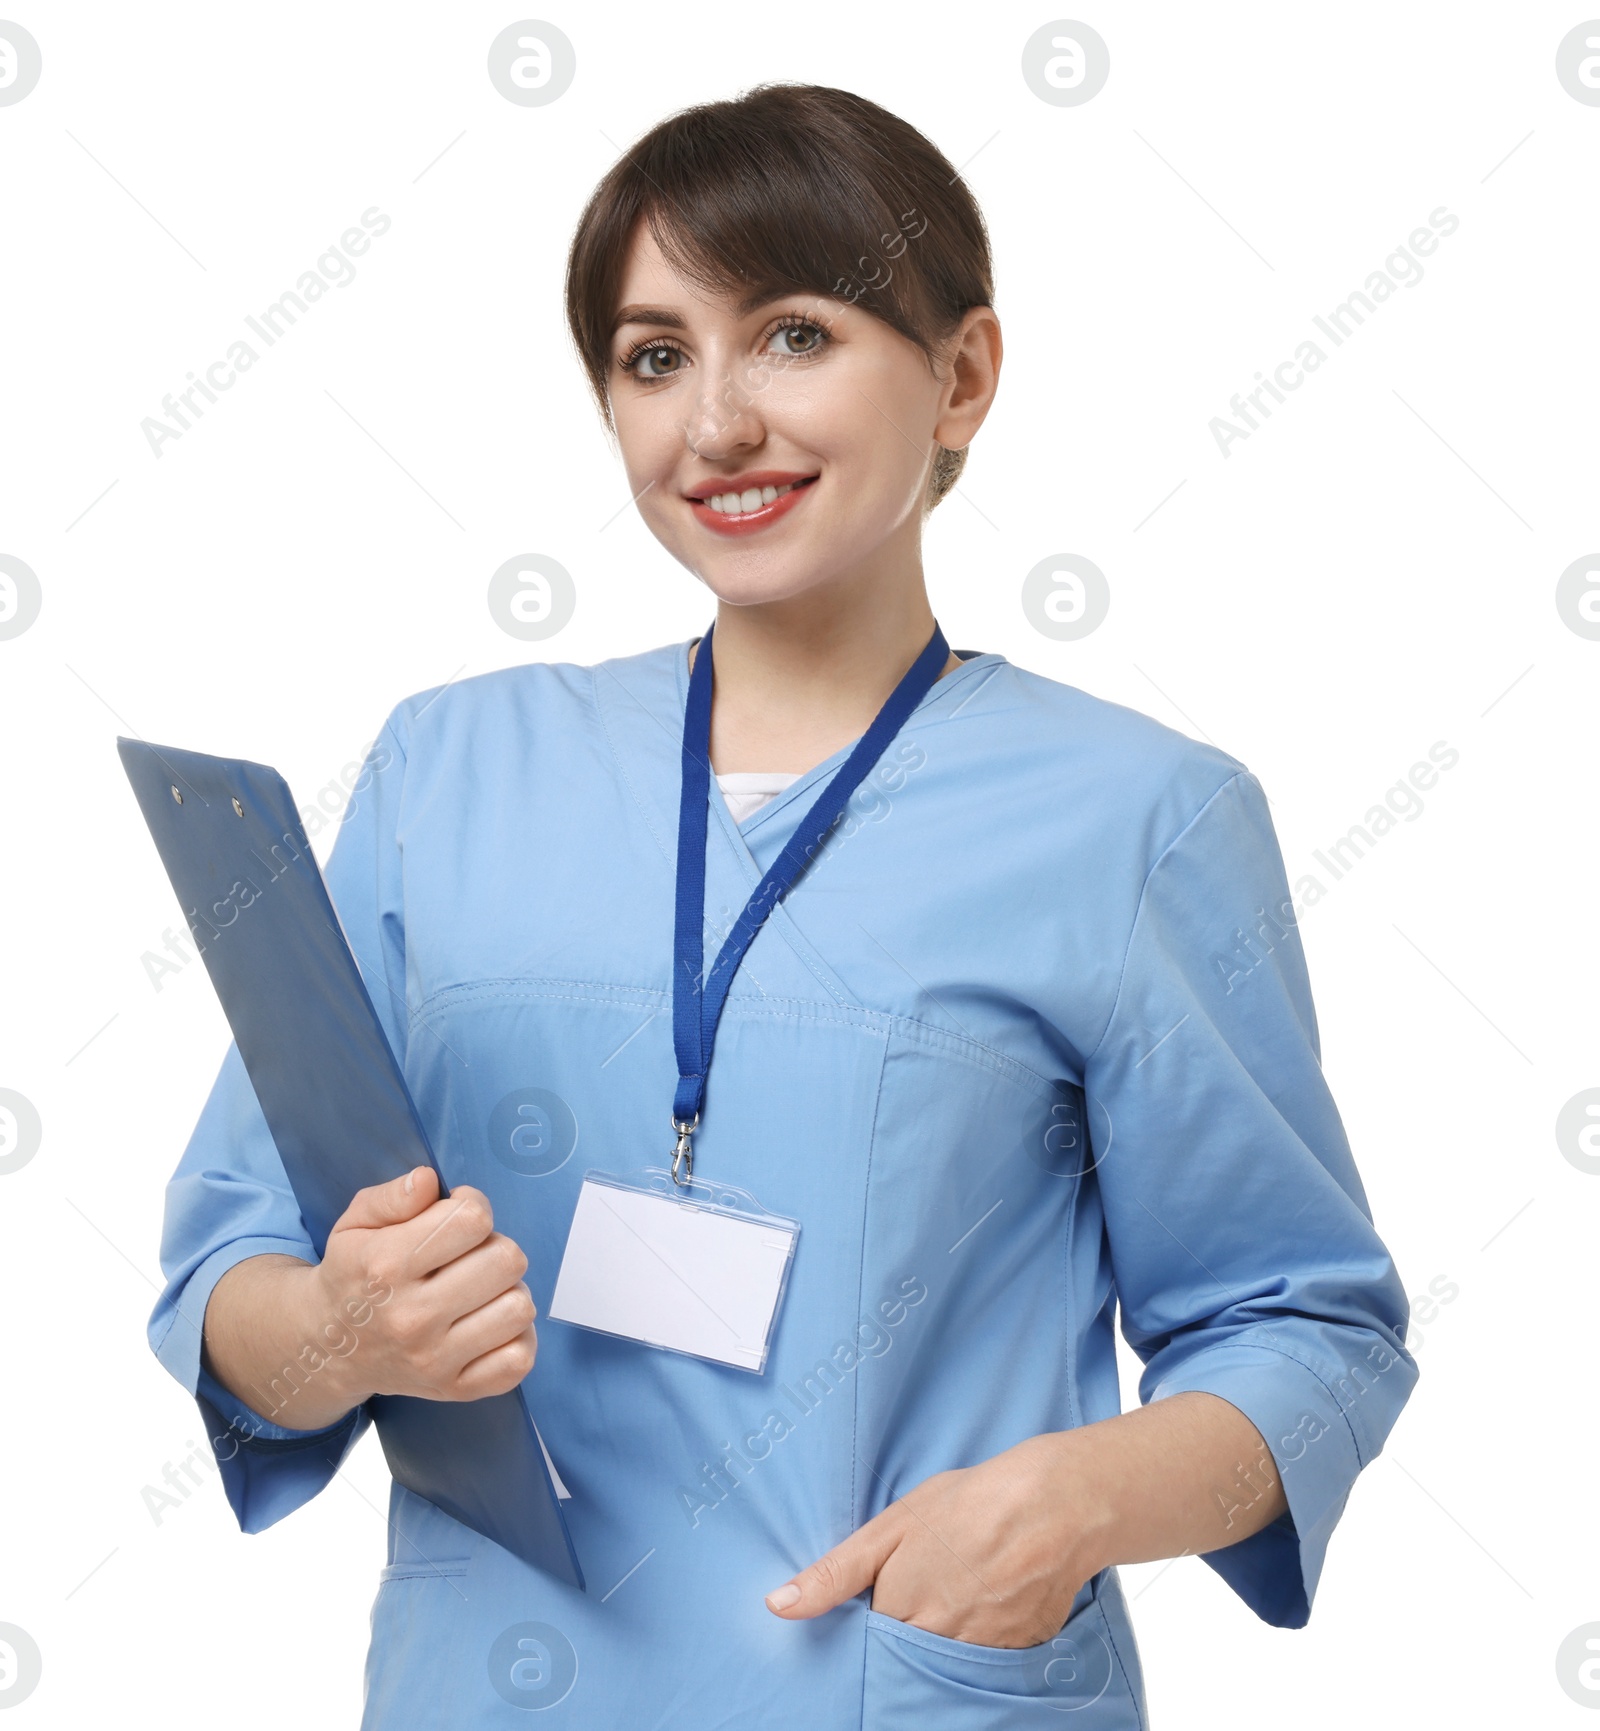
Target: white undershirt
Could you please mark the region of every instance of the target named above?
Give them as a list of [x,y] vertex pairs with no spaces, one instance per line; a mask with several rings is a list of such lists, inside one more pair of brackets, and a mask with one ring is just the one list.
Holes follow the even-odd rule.
[[732,772],[717,775],[717,782],[735,822],[741,824],[763,806],[800,778],[800,773],[758,772]]

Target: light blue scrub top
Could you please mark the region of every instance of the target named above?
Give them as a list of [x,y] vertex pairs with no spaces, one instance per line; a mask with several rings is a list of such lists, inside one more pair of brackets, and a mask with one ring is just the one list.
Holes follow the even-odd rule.
[[[1144,1364],[1141,1401],[1199,1389],[1226,1398],[1258,1426],[1283,1476],[1289,1514],[1205,1560],[1268,1624],[1304,1625],[1333,1527],[1416,1382],[1404,1286],[1378,1233],[1322,1070],[1313,1004],[1278,845],[1260,784],[1238,761],[1135,712],[979,652],[932,687],[739,969],[719,1028],[695,1173],[739,1186],[803,1226],[771,1357],[763,1377],[546,1320],[582,1175],[667,1163],[674,1081],[670,987],[679,766],[689,644],[599,663],[518,666],[420,693],[392,711],[358,781],[326,870],[330,890],[450,1184],[477,1185],[525,1252],[541,1321],[528,1398],[570,1498],[565,1508],[590,1591],[561,1586],[397,1485],[366,1667],[367,1728],[545,1725],[599,1728],[1125,1728],[1146,1724],[1139,1658],[1115,1568],[1084,1584],[1061,1636],[1028,1650],[993,1649],[930,1634],[852,1602],[811,1622],[775,1619],[762,1596],[928,1476],[1120,1411],[1113,1318]],[[214,1282],[240,1259],[268,1251],[315,1258],[237,1051],[231,1047],[167,1193],[162,1259],[168,1282],[148,1330],[156,1355],[200,1401],[241,1528],[260,1532],[321,1491],[369,1421],[364,1408],[322,1433],[266,1425],[199,1370],[199,1328]],[[708,842],[707,957],[847,746],[737,827],[714,786]],[[519,1090],[544,1091],[543,1139],[514,1130]]]

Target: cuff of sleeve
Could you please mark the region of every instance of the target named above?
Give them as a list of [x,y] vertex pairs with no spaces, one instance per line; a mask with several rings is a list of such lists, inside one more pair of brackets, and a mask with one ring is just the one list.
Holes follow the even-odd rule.
[[219,1409],[202,1389],[195,1397],[205,1425],[227,1498],[243,1533],[259,1533],[277,1522],[315,1496],[339,1469],[370,1422],[369,1408],[356,1407],[333,1425],[315,1432],[282,1432],[279,1438],[259,1437],[235,1424],[227,1408]]
[[[1285,1491],[1288,1513],[1244,1540],[1201,1556],[1264,1621],[1276,1627],[1299,1628],[1307,1624],[1330,1537],[1365,1458],[1345,1410],[1322,1378],[1298,1360],[1274,1348],[1230,1344],[1201,1352],[1160,1380],[1148,1396],[1151,1401],[1186,1391],[1208,1392],[1229,1401],[1254,1423],[1271,1453]],[[1220,1492],[1225,1506],[1230,1495],[1243,1504],[1251,1495],[1248,1485]]]
[[194,1393],[198,1399],[206,1403],[218,1414],[224,1425],[248,1444],[295,1443],[311,1438],[330,1435],[348,1422],[350,1414],[346,1413],[329,1425],[316,1430],[298,1430],[281,1426],[262,1416],[238,1398],[202,1367]]
[[196,1268],[171,1306],[163,1328],[159,1309],[151,1323],[152,1346],[160,1362],[199,1401],[216,1449],[225,1447],[228,1430],[250,1443],[301,1442],[314,1437],[329,1436],[350,1422],[350,1413],[318,1431],[296,1430],[277,1425],[238,1399],[204,1368],[201,1357],[204,1318],[212,1291],[225,1273],[242,1261],[261,1254],[284,1254],[308,1262],[314,1253],[306,1241],[261,1237],[233,1240],[222,1246]]
[[195,1268],[178,1293],[165,1295],[149,1321],[149,1342],[158,1359],[188,1392],[195,1395],[201,1370],[201,1352],[205,1314],[212,1291],[225,1273],[244,1259],[263,1254],[283,1254],[310,1262],[315,1256],[308,1241],[266,1237],[236,1239],[221,1246]]
[[294,1431],[271,1423],[236,1398],[202,1367],[202,1330],[208,1300],[218,1281],[231,1267],[253,1255],[278,1253],[310,1261],[314,1252],[307,1241],[274,1237],[236,1239],[220,1247],[194,1270],[177,1294],[165,1295],[150,1320],[150,1345],[165,1368],[195,1397],[228,1500],[242,1531],[255,1534],[273,1525],[317,1494],[340,1467],[370,1422],[370,1409],[359,1405],[332,1425],[316,1431]]

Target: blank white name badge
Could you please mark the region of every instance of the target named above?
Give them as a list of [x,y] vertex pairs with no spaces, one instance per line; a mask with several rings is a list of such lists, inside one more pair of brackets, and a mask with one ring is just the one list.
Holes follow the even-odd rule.
[[747,1192],[696,1180],[680,1190],[665,1170],[653,1169],[628,1178],[590,1171],[582,1184],[548,1314],[551,1319],[762,1374],[800,1230],[797,1222],[765,1213]]

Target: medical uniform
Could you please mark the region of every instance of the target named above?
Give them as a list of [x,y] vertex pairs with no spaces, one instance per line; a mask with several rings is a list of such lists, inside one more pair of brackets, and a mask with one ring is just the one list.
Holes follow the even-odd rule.
[[[1403,1285],[1372,1218],[1320,1061],[1315,1014],[1282,861],[1260,785],[1239,762],[1130,710],[979,652],[930,687],[732,978],[694,1143],[695,1176],[742,1187],[802,1228],[764,1375],[548,1320],[550,1299],[584,1172],[664,1167],[671,1155],[674,872],[689,643],[599,663],[518,666],[417,694],[393,709],[358,781],[325,876],[449,1183],[479,1186],[529,1259],[540,1346],[525,1392],[559,1476],[587,1593],[548,1578],[398,1485],[371,1626],[364,1727],[553,1725],[892,1731],[1044,1726],[1113,1731],[1146,1725],[1139,1655],[1115,1568],[1085,1583],[1059,1636],[1032,1649],[989,1648],[929,1633],[852,1602],[809,1622],[774,1618],[762,1597],[928,1476],[1120,1411],[1114,1323],[1144,1363],[1140,1399],[1209,1390],[1249,1415],[1277,1461],[1289,1513],[1205,1560],[1262,1620],[1305,1624],[1331,1534],[1359,1470],[1377,1454],[1415,1382]],[[149,1325],[154,1351],[201,1403],[240,1526],[262,1531],[321,1490],[369,1421],[363,1408],[321,1433],[267,1425],[199,1369],[199,1326],[217,1278],[245,1256],[314,1253],[236,1050],[231,1048],[167,1193],[163,1294]],[[705,939],[709,958],[848,746],[736,821],[720,788],[710,791]],[[1255,1493],[1242,1478],[1218,1506],[1246,1508]]]

